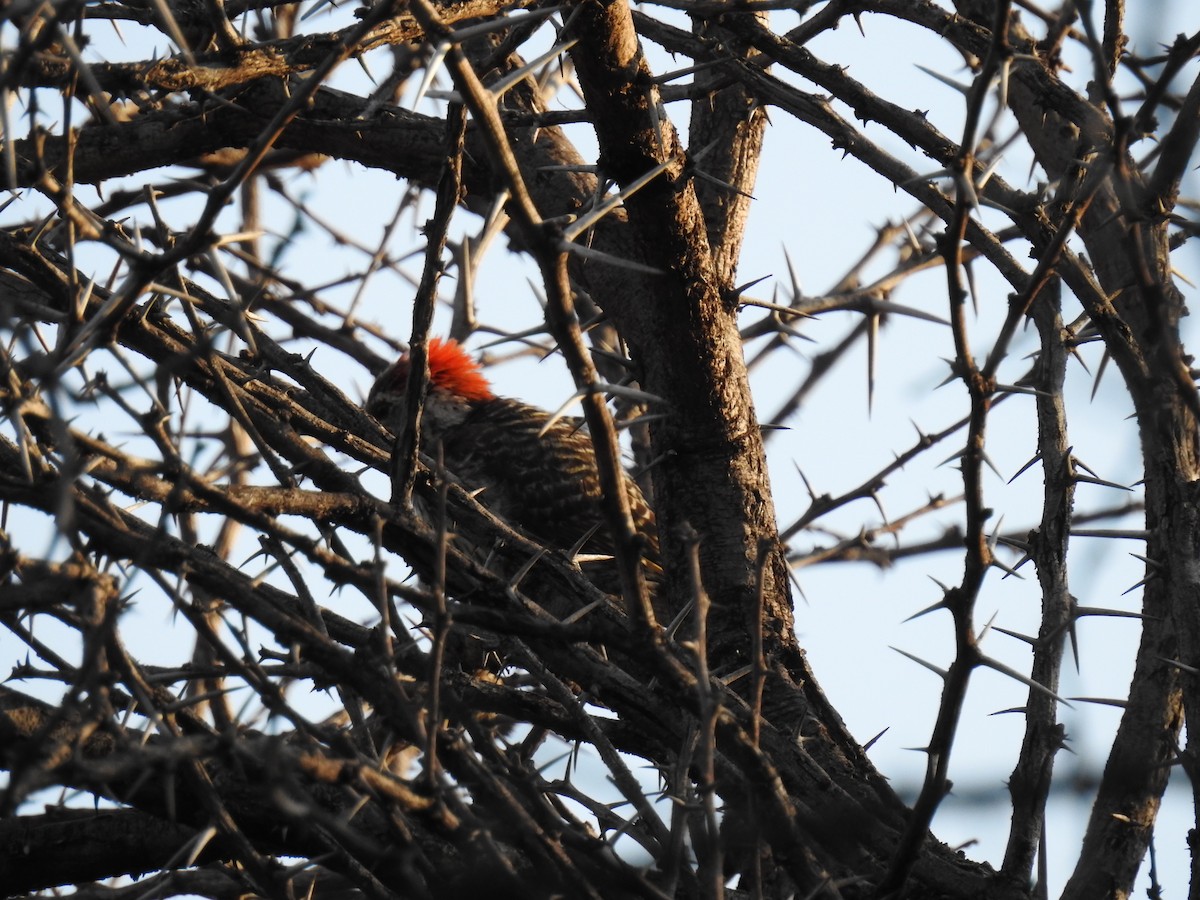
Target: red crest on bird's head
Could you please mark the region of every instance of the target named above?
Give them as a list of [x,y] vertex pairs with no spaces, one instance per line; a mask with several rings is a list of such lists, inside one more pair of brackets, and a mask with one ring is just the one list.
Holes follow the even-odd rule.
[[[465,400],[474,401],[488,400],[494,397],[488,381],[478,364],[457,341],[432,338],[428,346],[428,359],[431,388],[441,389]],[[379,379],[372,393],[382,390],[397,392],[405,390],[411,369],[411,357],[405,352]]]
[[457,341],[434,338],[429,342],[428,355],[431,384],[468,400],[488,400],[494,397],[488,381],[477,362],[467,353]]

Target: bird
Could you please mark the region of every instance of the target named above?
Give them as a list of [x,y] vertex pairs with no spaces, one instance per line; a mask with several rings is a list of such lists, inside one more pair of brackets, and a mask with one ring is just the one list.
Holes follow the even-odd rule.
[[[444,466],[492,512],[547,547],[561,551],[577,551],[592,582],[608,593],[619,593],[620,585],[613,558],[614,544],[602,511],[602,487],[592,441],[585,427],[577,420],[553,417],[547,411],[518,400],[496,395],[477,361],[454,339],[432,338],[428,345],[429,377],[424,394],[420,445],[431,456],[440,451]],[[366,410],[393,433],[398,433],[405,418],[406,390],[412,367],[410,354],[405,353],[377,377],[368,395]],[[620,479],[640,541],[643,567],[651,579],[658,571],[659,543],[653,511],[634,478],[622,469]]]

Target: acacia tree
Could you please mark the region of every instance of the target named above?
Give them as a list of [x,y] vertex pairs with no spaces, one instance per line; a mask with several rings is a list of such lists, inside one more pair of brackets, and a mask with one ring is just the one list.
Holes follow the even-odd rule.
[[[5,227],[0,235],[3,563],[0,617],[18,677],[3,688],[0,884],[13,893],[76,885],[75,896],[148,895],[589,896],[1046,897],[1046,810],[1064,734],[1058,690],[1065,649],[1080,617],[1105,613],[1071,596],[1067,552],[1078,524],[1144,508],[1145,526],[1106,533],[1146,543],[1136,667],[1065,897],[1126,897],[1148,849],[1171,765],[1193,774],[1200,685],[1196,392],[1170,256],[1195,230],[1178,198],[1200,128],[1199,31],[1149,48],[1129,44],[1122,5],[961,2],[695,3],[387,2],[337,11],[321,3],[67,3],[10,3],[3,35]],[[496,361],[561,353],[610,485],[625,432],[658,516],[663,576],[647,586],[629,513],[612,490],[605,511],[622,577],[622,596],[602,594],[566,554],[547,550],[493,516],[411,437],[389,434],[361,410],[361,388],[404,347],[420,359],[433,323]],[[791,569],[862,559],[882,564],[949,549],[961,568],[935,607],[954,624],[921,790],[904,803],[826,698],[795,634]],[[785,422],[861,343],[873,358],[884,320],[944,319],[954,347],[945,427],[895,441],[896,458],[836,495],[814,493],[780,535],[746,364],[781,361],[788,398],[775,421]],[[899,191],[914,206],[818,297],[781,278],[773,296],[737,280],[759,160],[787,118],[865,166],[881,193]],[[980,668],[996,668],[1022,685],[1024,739],[1012,764],[1010,839],[994,867],[951,850],[932,835],[968,693]],[[869,30],[886,21],[941,44],[962,59],[960,132],[951,134],[811,48],[834,28]],[[1144,463],[1135,501],[1074,510],[1075,486],[1094,480],[1073,455],[1065,405],[1068,358],[1091,351],[1119,373]],[[993,522],[985,483],[990,419],[998,402],[1021,392],[1044,486],[1040,508],[1006,534]],[[1041,621],[1018,668],[985,653],[977,604],[984,587],[1027,560],[1036,572]],[[880,494],[902,468],[938,454],[957,460],[960,492],[848,533],[835,517]],[[397,176],[383,239],[366,237],[340,162]],[[498,234],[538,273],[533,288],[498,292],[477,274]],[[807,318],[852,314],[853,327],[801,359],[791,349]],[[303,257],[319,242],[357,261],[345,278],[316,275]],[[134,630],[146,614],[175,624],[160,658]],[[944,281],[911,306],[892,298],[929,271]],[[917,519],[951,527],[939,540],[907,537]],[[1024,183],[1000,163],[1006,151],[1033,168]],[[128,888],[87,885],[119,875],[144,876]],[[1033,363],[1013,351],[1032,322]],[[392,250],[399,234],[418,246],[409,258]],[[342,194],[330,211],[315,208],[322,191]],[[379,80],[346,78],[356,59]],[[686,146],[672,121],[688,115]],[[801,13],[790,29],[776,7]]]

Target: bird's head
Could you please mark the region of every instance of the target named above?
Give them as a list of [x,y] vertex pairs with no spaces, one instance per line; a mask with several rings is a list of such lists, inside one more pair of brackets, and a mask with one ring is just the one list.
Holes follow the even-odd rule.
[[[423,422],[425,429],[440,429],[458,423],[476,403],[493,399],[494,395],[479,365],[457,341],[434,338],[428,344],[429,379],[425,394]],[[377,378],[368,395],[367,411],[394,431],[398,429],[404,414],[404,404],[412,363],[409,353],[405,353]]]

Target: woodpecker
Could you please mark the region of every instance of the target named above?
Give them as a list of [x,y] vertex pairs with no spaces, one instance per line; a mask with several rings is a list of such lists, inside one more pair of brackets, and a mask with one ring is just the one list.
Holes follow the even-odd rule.
[[[433,338],[428,347],[429,377],[423,403],[420,446],[432,455],[440,444],[444,464],[487,508],[550,548],[564,551],[576,549],[586,556],[611,557],[615,549],[601,509],[602,490],[591,438],[579,422],[560,418],[552,423],[548,412],[514,399],[496,396],[480,367],[456,341]],[[367,411],[395,433],[405,418],[405,394],[412,362],[406,353],[380,375],[368,394]],[[635,480],[622,470],[621,479],[636,530],[641,535],[643,560],[649,574],[658,572],[658,540],[653,513]],[[610,563],[597,570],[590,564],[584,568],[598,586],[611,593],[620,591],[614,568]]]

